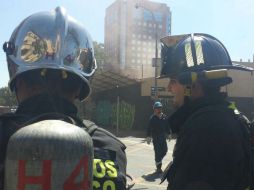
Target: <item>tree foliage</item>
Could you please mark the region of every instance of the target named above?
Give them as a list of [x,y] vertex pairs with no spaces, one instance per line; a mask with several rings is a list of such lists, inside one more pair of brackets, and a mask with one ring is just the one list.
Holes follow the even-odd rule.
[[8,87],[3,87],[1,88],[0,89],[0,105],[3,106],[15,106],[17,105],[17,101],[15,96],[14,93],[11,92]]
[[99,68],[103,68],[105,61],[105,56],[104,45],[105,44],[101,43],[94,41],[93,44],[94,48],[95,56],[97,63],[97,64]]

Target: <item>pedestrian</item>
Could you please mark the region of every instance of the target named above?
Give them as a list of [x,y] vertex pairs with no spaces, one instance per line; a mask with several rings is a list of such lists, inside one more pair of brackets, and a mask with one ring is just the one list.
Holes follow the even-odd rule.
[[78,126],[88,131],[92,138],[94,147],[93,180],[92,187],[97,190],[108,189],[117,189],[121,190],[126,189],[126,167],[127,163],[125,151],[125,145],[112,134],[105,130],[88,121],[83,122],[77,115],[77,109],[74,104],[74,100],[84,100],[91,94],[89,79],[95,71],[96,67],[96,61],[94,57],[94,51],[91,37],[84,27],[73,18],[68,15],[63,7],[58,7],[50,12],[41,12],[34,14],[23,20],[20,24],[14,31],[9,41],[5,43],[3,47],[6,54],[10,78],[9,85],[10,89],[15,93],[18,103],[16,113],[0,116],[1,130],[0,135],[9,134],[3,139],[1,139],[1,160],[0,165],[1,173],[0,177],[1,185],[1,189],[3,189],[3,178],[4,163],[7,143],[11,135],[20,128],[22,124],[38,116],[53,113],[67,116]]
[[229,55],[225,47],[219,40],[208,34],[195,33],[179,36],[169,36],[161,39],[162,43],[162,49],[161,53],[162,63],[161,78],[166,77],[170,79],[168,86],[169,90],[173,96],[173,102],[176,110],[169,119],[169,124],[173,132],[177,134],[177,138],[173,154],[173,160],[167,168],[164,174],[162,181],[167,177],[169,190],[243,190],[247,189],[250,183],[250,176],[249,153],[249,138],[245,128],[248,123],[247,118],[242,115],[232,103],[228,102],[226,93],[221,91],[221,87],[231,83],[233,79],[227,75],[228,69],[250,70],[241,66],[233,65]]
[[168,124],[167,123],[167,118],[165,114],[161,111],[163,107],[161,103],[162,102],[156,101],[153,106],[153,112],[154,112],[150,118],[149,123],[147,130],[147,135],[146,139],[148,144],[152,141],[154,149],[155,157],[156,173],[162,173],[162,161],[164,157],[167,153],[168,149],[166,140],[168,136],[167,129]]

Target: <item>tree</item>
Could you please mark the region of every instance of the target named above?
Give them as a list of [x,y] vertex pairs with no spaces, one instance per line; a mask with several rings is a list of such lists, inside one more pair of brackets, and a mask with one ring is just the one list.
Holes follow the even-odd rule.
[[4,87],[0,88],[0,105],[3,106],[10,106],[12,107],[17,105],[17,101],[15,96],[14,93],[11,92],[8,87]]
[[94,48],[95,56],[97,63],[98,68],[103,68],[105,61],[105,56],[104,45],[105,44],[94,41],[93,44]]

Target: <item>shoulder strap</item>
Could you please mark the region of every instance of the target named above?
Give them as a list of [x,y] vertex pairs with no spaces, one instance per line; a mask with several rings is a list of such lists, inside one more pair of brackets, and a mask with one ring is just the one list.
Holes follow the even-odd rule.
[[94,132],[94,131],[98,129],[98,126],[93,122],[89,120],[83,120],[83,125],[84,123],[87,132],[88,132],[91,137],[92,135]]
[[85,127],[85,129],[89,134],[92,137],[93,136],[95,131],[97,130],[104,134],[105,135],[115,140],[115,142],[118,142],[125,150],[126,148],[125,144],[120,141],[117,137],[108,131],[104,129],[99,127],[93,122],[89,120],[83,120],[83,123]]

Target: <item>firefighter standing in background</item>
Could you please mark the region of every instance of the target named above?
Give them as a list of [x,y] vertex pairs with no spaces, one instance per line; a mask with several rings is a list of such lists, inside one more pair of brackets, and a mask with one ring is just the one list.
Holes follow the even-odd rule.
[[93,178],[92,186],[94,190],[102,190],[106,189],[115,190],[122,190],[126,189],[126,166],[127,162],[125,152],[125,145],[109,132],[101,128],[97,127],[94,123],[87,121],[84,122],[77,117],[77,109],[74,104],[74,100],[78,99],[82,101],[89,96],[91,92],[89,79],[93,74],[96,68],[96,62],[94,56],[94,51],[91,37],[82,25],[68,15],[63,8],[59,7],[50,12],[42,12],[34,14],[24,20],[14,31],[9,41],[4,44],[3,48],[6,53],[10,78],[9,85],[10,89],[15,93],[18,103],[18,108],[14,114],[1,115],[0,120],[0,146],[1,150],[0,171],[0,189],[3,189],[4,169],[4,163],[7,143],[11,135],[20,128],[26,122],[43,114],[48,114],[53,113],[60,116],[64,115],[69,118],[74,123],[88,132],[92,138],[94,147]]
[[221,87],[226,85],[232,82],[232,78],[227,75],[227,69],[250,70],[242,66],[233,65],[226,49],[222,43],[217,39],[207,34],[202,34],[197,33],[178,36],[170,36],[166,37],[161,40],[163,44],[161,53],[162,65],[161,77],[167,77],[170,79],[168,87],[173,96],[173,100],[176,110],[169,119],[169,123],[173,133],[178,135],[173,154],[173,161],[163,174],[168,181],[168,190],[243,190],[248,189],[250,182],[254,179],[250,179],[250,145],[249,136],[246,129],[248,122],[247,118],[240,114],[234,105],[226,100],[227,94],[220,91]]
[[168,149],[166,140],[167,138],[167,131],[166,127],[168,126],[167,121],[166,115],[162,112],[162,106],[161,102],[158,101],[154,103],[153,108],[154,113],[153,114],[150,118],[149,123],[147,130],[147,136],[146,140],[149,145],[152,140],[153,143],[155,156],[156,172],[157,173],[162,173],[162,168],[161,170],[162,165],[162,161],[167,152]]

